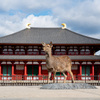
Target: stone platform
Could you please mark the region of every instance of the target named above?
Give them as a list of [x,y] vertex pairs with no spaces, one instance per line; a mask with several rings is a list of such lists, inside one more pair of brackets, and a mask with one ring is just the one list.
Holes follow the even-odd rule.
[[96,89],[96,87],[89,84],[83,83],[54,83],[50,84],[46,84],[44,85],[39,89]]

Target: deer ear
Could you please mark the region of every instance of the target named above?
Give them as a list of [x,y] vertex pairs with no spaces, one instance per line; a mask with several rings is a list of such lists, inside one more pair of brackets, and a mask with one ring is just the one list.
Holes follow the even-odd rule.
[[50,45],[52,48],[53,46],[52,41],[51,40]]
[[42,41],[42,45],[45,46],[47,44],[43,42]]

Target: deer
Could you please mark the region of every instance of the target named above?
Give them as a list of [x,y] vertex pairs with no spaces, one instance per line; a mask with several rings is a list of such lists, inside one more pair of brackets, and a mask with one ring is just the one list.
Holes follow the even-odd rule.
[[73,74],[71,70],[72,63],[70,58],[67,56],[66,55],[62,56],[53,56],[52,53],[52,49],[53,45],[51,41],[50,44],[47,44],[43,42],[42,44],[43,48],[44,53],[45,51],[46,57],[46,67],[48,71],[48,84],[51,76],[51,73],[53,73],[53,83],[55,83],[55,80],[56,72],[60,72],[63,73],[64,77],[64,83],[66,83],[66,79],[67,75],[66,71],[70,74],[72,79],[72,83],[74,83],[74,79]]

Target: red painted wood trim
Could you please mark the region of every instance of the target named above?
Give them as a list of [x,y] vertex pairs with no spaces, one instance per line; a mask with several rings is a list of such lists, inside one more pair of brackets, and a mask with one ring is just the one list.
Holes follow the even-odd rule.
[[41,75],[41,62],[39,62],[38,74],[39,75]]
[[14,70],[14,62],[12,62],[12,76],[15,75]]
[[1,63],[0,61],[0,75],[2,75]]
[[92,75],[94,75],[94,61],[92,64]]
[[24,75],[27,75],[27,66],[25,62],[24,71]]
[[82,64],[80,62],[79,70],[79,74],[82,75]]

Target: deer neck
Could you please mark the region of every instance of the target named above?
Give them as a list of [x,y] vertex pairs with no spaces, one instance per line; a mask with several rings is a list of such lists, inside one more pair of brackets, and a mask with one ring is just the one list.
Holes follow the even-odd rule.
[[52,56],[52,55],[51,51],[47,52],[46,53],[46,58],[51,58]]

